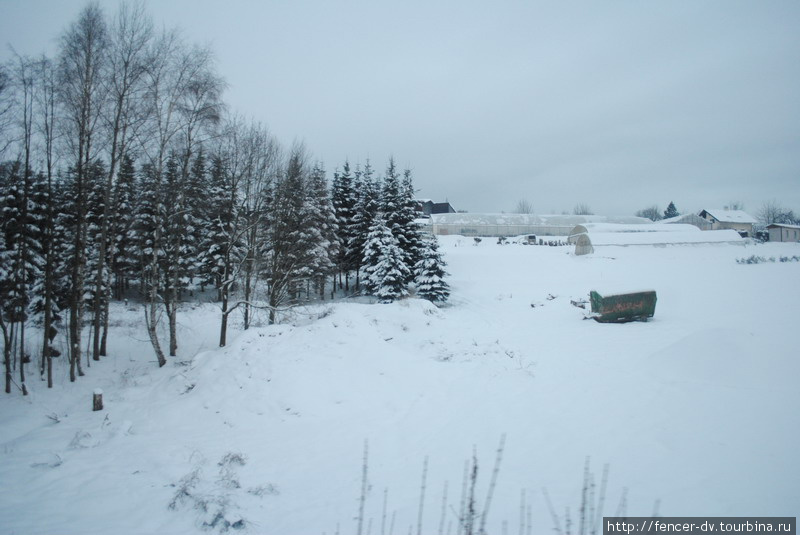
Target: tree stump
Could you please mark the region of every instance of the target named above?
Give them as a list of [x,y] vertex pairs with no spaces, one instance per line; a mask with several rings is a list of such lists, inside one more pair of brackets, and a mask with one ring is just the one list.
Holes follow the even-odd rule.
[[95,389],[93,395],[93,411],[99,411],[103,409],[103,398],[102,400],[103,393],[101,389]]

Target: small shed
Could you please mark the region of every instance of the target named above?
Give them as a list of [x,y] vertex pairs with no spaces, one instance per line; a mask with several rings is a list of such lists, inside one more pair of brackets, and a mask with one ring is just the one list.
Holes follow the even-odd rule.
[[782,224],[778,224],[774,223],[769,225],[766,227],[769,233],[769,242],[800,242],[800,225]]

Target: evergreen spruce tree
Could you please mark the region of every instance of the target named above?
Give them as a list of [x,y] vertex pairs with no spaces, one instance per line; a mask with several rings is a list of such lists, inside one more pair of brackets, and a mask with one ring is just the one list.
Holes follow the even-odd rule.
[[414,265],[419,256],[417,250],[420,241],[418,229],[414,221],[416,216],[414,190],[410,171],[406,171],[402,180],[400,178],[396,169],[394,159],[390,158],[383,182],[379,209],[385,219],[387,226],[396,240],[402,252],[402,256],[409,273],[413,272]]
[[324,292],[324,280],[336,267],[335,260],[338,249],[335,233],[337,226],[333,209],[328,194],[324,168],[318,163],[308,171],[304,153],[300,152],[290,158],[286,185],[292,190],[284,192],[290,196],[283,200],[293,207],[289,212],[297,217],[290,218],[291,225],[288,238],[292,246],[287,251],[288,257],[292,259],[293,266],[290,275],[292,282],[290,286],[291,302],[296,301],[304,292],[306,300],[310,298],[311,286],[314,285],[317,293]]
[[382,214],[386,225],[389,229],[402,248],[405,246],[404,241],[405,240],[401,210],[404,203],[404,198],[400,178],[397,171],[393,157],[389,161],[382,184],[379,206],[379,210]]
[[21,167],[20,162],[15,162],[9,170],[9,175],[6,181],[6,190],[0,199],[0,209],[2,213],[0,224],[3,240],[3,249],[6,255],[6,276],[0,279],[0,301],[2,301],[3,317],[7,325],[24,321],[27,317],[26,312],[28,304],[28,299],[23,282],[23,275],[27,275],[21,252],[26,239],[25,232],[25,223],[22,212],[25,201],[23,190]]
[[209,200],[208,192],[210,188],[208,175],[207,162],[204,152],[201,147],[192,162],[185,191],[185,216],[184,253],[188,280],[193,280],[201,270],[203,252],[202,243],[204,235],[208,233],[208,227],[209,223],[204,216],[208,211],[207,204]]
[[416,223],[417,211],[416,197],[411,172],[407,168],[404,172],[403,180],[401,186],[401,194],[402,202],[397,219],[402,237],[399,241],[404,254],[405,262],[413,279],[413,274],[414,268],[421,257],[422,237],[421,231]]
[[31,172],[18,162],[11,166],[9,175],[6,180],[7,192],[0,201],[2,212],[0,224],[4,240],[3,248],[6,252],[9,274],[0,280],[0,296],[3,320],[7,328],[12,323],[18,324],[13,339],[19,343],[12,348],[12,354],[18,355],[20,388],[24,396],[28,394],[25,382],[25,365],[29,360],[29,352],[26,347],[25,327],[29,316],[32,292],[32,288],[41,277],[42,260],[40,238],[33,203],[34,178]]
[[239,211],[238,194],[226,169],[224,159],[221,155],[215,155],[212,159],[209,175],[209,185],[206,194],[207,199],[201,217],[204,231],[200,244],[200,264],[199,275],[201,284],[210,284],[220,292],[219,299],[223,299],[222,292],[233,283],[233,265],[237,264],[243,253],[241,237],[235,225]]
[[[86,204],[85,222],[86,228],[86,263],[85,272],[87,281],[95,281],[100,264],[99,258],[102,223],[103,216],[105,209],[105,181],[106,171],[104,163],[99,159],[92,162],[88,169],[84,180],[88,193]],[[87,297],[85,303],[90,309],[96,313],[98,309],[103,309],[105,305],[106,288],[103,284],[98,295],[96,286],[88,283],[85,290]],[[108,267],[108,261],[102,263],[105,271]],[[108,278],[105,272],[102,280],[106,282]],[[105,246],[105,252],[109,251],[109,247]]]
[[444,270],[446,263],[442,258],[438,248],[438,240],[432,235],[422,240],[422,246],[420,250],[420,258],[416,264],[414,272],[417,291],[417,296],[435,303],[447,301],[450,293],[449,285],[444,279],[448,273]]
[[409,270],[405,263],[402,252],[397,241],[384,221],[382,217],[378,217],[374,223],[366,242],[363,262],[365,274],[363,283],[366,293],[377,296],[382,302],[389,302],[408,295],[408,286]]
[[375,294],[382,303],[388,303],[408,295],[408,287],[407,282],[410,272],[405,263],[403,252],[397,244],[392,241],[386,244],[382,249],[378,264],[372,274],[373,282],[373,286],[377,287]]
[[[43,276],[38,276],[31,287],[31,312],[37,317],[44,317],[46,299],[43,273],[44,265],[44,257],[51,248],[52,244],[52,222],[48,215],[48,209],[51,201],[44,176],[39,173],[33,185],[31,195],[31,214],[32,222],[35,228],[36,241],[41,255],[39,272]],[[51,301],[50,306],[51,317],[57,315],[57,310]]]
[[382,251],[384,244],[392,242],[393,238],[382,217],[379,215],[375,219],[365,239],[362,263],[364,274],[362,285],[364,293],[370,295],[374,295],[378,288],[372,275],[376,269],[381,257]]
[[201,217],[205,231],[200,244],[201,251],[199,276],[201,284],[211,284],[217,291],[217,298],[221,305],[220,347],[225,346],[227,342],[227,333],[228,317],[232,309],[229,306],[232,290],[240,267],[246,255],[246,249],[243,238],[244,232],[240,224],[240,215],[242,208],[235,182],[229,172],[222,154],[218,153],[212,157],[209,173],[209,183],[204,211]]
[[270,200],[269,218],[264,238],[265,242],[264,267],[265,275],[268,281],[268,304],[270,308],[269,323],[275,323],[279,308],[295,303],[301,289],[303,279],[311,275],[310,258],[314,249],[314,237],[310,230],[305,218],[307,214],[306,193],[307,188],[306,177],[306,157],[302,147],[295,147],[291,153],[285,169],[278,180]]
[[75,219],[77,211],[75,193],[76,188],[73,173],[69,173],[53,185],[53,227],[51,244],[53,260],[53,297],[56,302],[56,306],[61,310],[68,310],[72,296],[71,283],[72,258],[74,254],[74,243],[72,236],[76,229]]
[[349,272],[357,269],[360,258],[358,252],[351,249],[352,236],[354,219],[356,215],[356,205],[357,197],[354,180],[350,166],[349,161],[345,161],[341,172],[334,172],[331,195],[331,202],[335,215],[337,227],[335,238],[339,245],[335,260],[339,273],[345,277],[345,289],[349,289]]
[[161,202],[164,207],[163,219],[162,223],[164,231],[164,254],[160,268],[163,275],[163,280],[165,285],[164,294],[168,294],[173,290],[179,292],[184,289],[186,283],[187,259],[185,252],[185,237],[186,219],[184,183],[182,185],[178,157],[173,153],[167,161],[164,185]]
[[356,271],[356,288],[360,287],[360,271],[363,265],[365,246],[371,228],[378,214],[380,195],[380,187],[373,177],[373,170],[368,159],[363,170],[356,170],[354,184],[356,195],[355,211],[349,234],[348,250],[352,252],[354,259],[352,266]]
[[135,251],[134,260],[139,277],[139,290],[142,296],[147,295],[153,285],[157,288],[161,287],[159,280],[159,273],[151,270],[150,262],[154,254],[160,259],[164,257],[161,246],[162,238],[164,232],[161,214],[163,210],[161,181],[156,168],[150,164],[146,164],[139,175],[137,183],[139,194],[139,200],[135,214],[134,223],[130,236]]
[[333,275],[336,267],[336,259],[341,257],[340,252],[341,248],[339,239],[337,238],[338,222],[332,202],[329,196],[325,176],[325,171],[321,163],[317,163],[310,172],[306,205],[307,219],[312,238],[312,251],[309,259],[311,276],[320,298],[324,299],[325,287],[325,280],[329,275]]
[[680,215],[680,214],[675,206],[673,202],[670,202],[667,208],[664,213],[664,219],[666,219],[676,217]]
[[136,173],[134,160],[127,154],[121,159],[116,185],[117,193],[115,197],[116,207],[115,211],[116,217],[111,234],[111,238],[114,242],[113,252],[109,266],[114,275],[114,298],[122,299],[130,278],[137,276],[134,244],[132,232],[135,224],[135,215],[137,211]]

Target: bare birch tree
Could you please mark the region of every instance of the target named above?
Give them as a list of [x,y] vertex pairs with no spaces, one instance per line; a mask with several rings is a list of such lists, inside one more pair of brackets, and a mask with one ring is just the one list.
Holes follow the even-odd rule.
[[[108,329],[108,311],[111,289],[110,275],[113,271],[113,266],[106,266],[114,252],[108,250],[113,244],[112,236],[117,215],[114,211],[116,206],[116,178],[122,157],[129,149],[135,129],[139,127],[144,118],[144,108],[141,104],[148,58],[148,49],[153,37],[153,24],[141,3],[131,4],[123,3],[110,30],[107,69],[108,98],[109,104],[104,116],[109,142],[108,159],[109,165],[104,192],[104,199],[99,242],[98,262],[94,284],[95,303],[93,321],[93,359],[97,360],[105,354]],[[103,325],[101,338],[101,320]]]
[[27,318],[27,310],[30,300],[29,287],[32,282],[29,277],[32,273],[30,245],[32,238],[29,228],[30,224],[29,209],[31,200],[32,162],[32,150],[34,123],[34,85],[35,71],[34,62],[29,58],[21,56],[15,52],[14,80],[18,89],[17,117],[20,135],[19,139],[20,153],[18,159],[21,163],[21,201],[19,213],[19,239],[13,244],[15,248],[13,272],[14,286],[18,295],[16,301],[17,309],[14,316],[19,325],[18,331],[19,345],[19,370],[20,388],[24,396],[28,394],[25,379],[25,364],[28,359],[25,343],[25,330]]
[[43,302],[43,333],[41,363],[40,371],[43,375],[46,371],[48,389],[53,387],[52,360],[52,343],[57,333],[53,325],[54,317],[54,236],[53,185],[55,162],[57,74],[56,68],[49,58],[42,56],[37,63],[37,82],[35,90],[38,113],[36,129],[42,144],[42,153],[45,170],[45,192],[47,197],[46,216],[42,230],[41,243],[43,262],[42,286]]
[[290,152],[285,168],[276,183],[269,211],[270,222],[265,234],[266,238],[265,249],[265,269],[268,280],[268,292],[269,324],[276,323],[278,311],[292,302],[297,291],[296,285],[298,270],[306,259],[302,235],[306,184],[308,171],[308,158],[303,145],[295,145]]
[[[151,114],[149,131],[142,134],[153,141],[147,145],[147,153],[155,179],[155,187],[161,192],[168,153],[173,150],[179,155],[181,179],[188,176],[190,162],[204,129],[219,120],[223,82],[214,74],[211,53],[206,49],[186,46],[174,31],[165,33],[155,41],[146,75],[146,96]],[[155,225],[149,253],[150,259],[145,279],[148,285],[146,292],[146,319],[148,334],[161,367],[167,363],[157,335],[158,308],[161,303],[166,307],[170,331],[170,354],[174,355],[177,349],[176,320],[180,272],[177,268],[165,274],[160,273],[160,258],[167,247],[174,251],[180,251],[182,239],[180,222],[172,221],[173,233],[166,234],[164,225]],[[183,217],[184,192],[180,190],[170,195],[175,195],[176,209],[172,214],[165,213],[163,200],[158,203],[156,219],[166,223],[170,218]]]
[[7,69],[4,65],[0,65],[0,158],[2,158],[12,141],[11,137],[7,135],[10,131],[9,127],[11,120],[13,106],[11,84],[11,77]]
[[80,359],[81,353],[81,333],[84,303],[86,256],[86,219],[87,174],[91,162],[97,154],[96,139],[105,96],[102,76],[108,41],[106,24],[99,4],[92,3],[85,8],[62,36],[59,64],[59,94],[64,112],[65,141],[72,160],[75,180],[75,222],[70,280],[71,287],[69,332],[70,344],[70,380],[75,381],[76,375],[83,375]]

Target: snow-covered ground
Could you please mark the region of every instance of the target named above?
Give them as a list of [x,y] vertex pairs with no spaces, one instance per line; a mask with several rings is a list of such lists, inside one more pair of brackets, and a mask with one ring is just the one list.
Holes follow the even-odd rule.
[[[349,300],[300,310],[287,324],[239,332],[225,349],[215,349],[219,322],[213,304],[188,308],[180,313],[180,355],[158,370],[142,328],[142,310],[117,305],[110,356],[93,365],[76,384],[70,384],[63,360],[57,367],[57,386],[50,391],[36,378],[29,380],[31,396],[0,395],[0,532],[21,534],[192,533],[220,530],[226,522],[249,533],[289,534],[356,533],[365,443],[368,447],[368,478],[363,533],[416,533],[424,462],[428,462],[422,532],[438,533],[445,483],[448,487],[445,527],[455,534],[465,463],[476,449],[478,461],[477,506],[482,509],[501,437],[507,437],[487,524],[490,533],[519,532],[523,488],[536,534],[553,528],[543,488],[561,517],[569,507],[574,521],[579,509],[585,459],[589,456],[598,486],[604,463],[610,466],[604,514],[614,515],[626,488],[628,515],[737,516],[796,516],[800,510],[798,307],[800,300],[800,262],[739,265],[736,258],[800,255],[797,244],[598,247],[593,255],[575,257],[571,247],[498,245],[488,238],[475,247],[471,238],[445,237],[442,242],[453,291],[449,305],[440,309],[414,298],[384,306]],[[646,288],[659,293],[655,317],[648,323],[604,324],[583,320],[584,311],[569,304],[594,289],[635,290]],[[92,391],[104,390],[105,410],[91,412]]]

